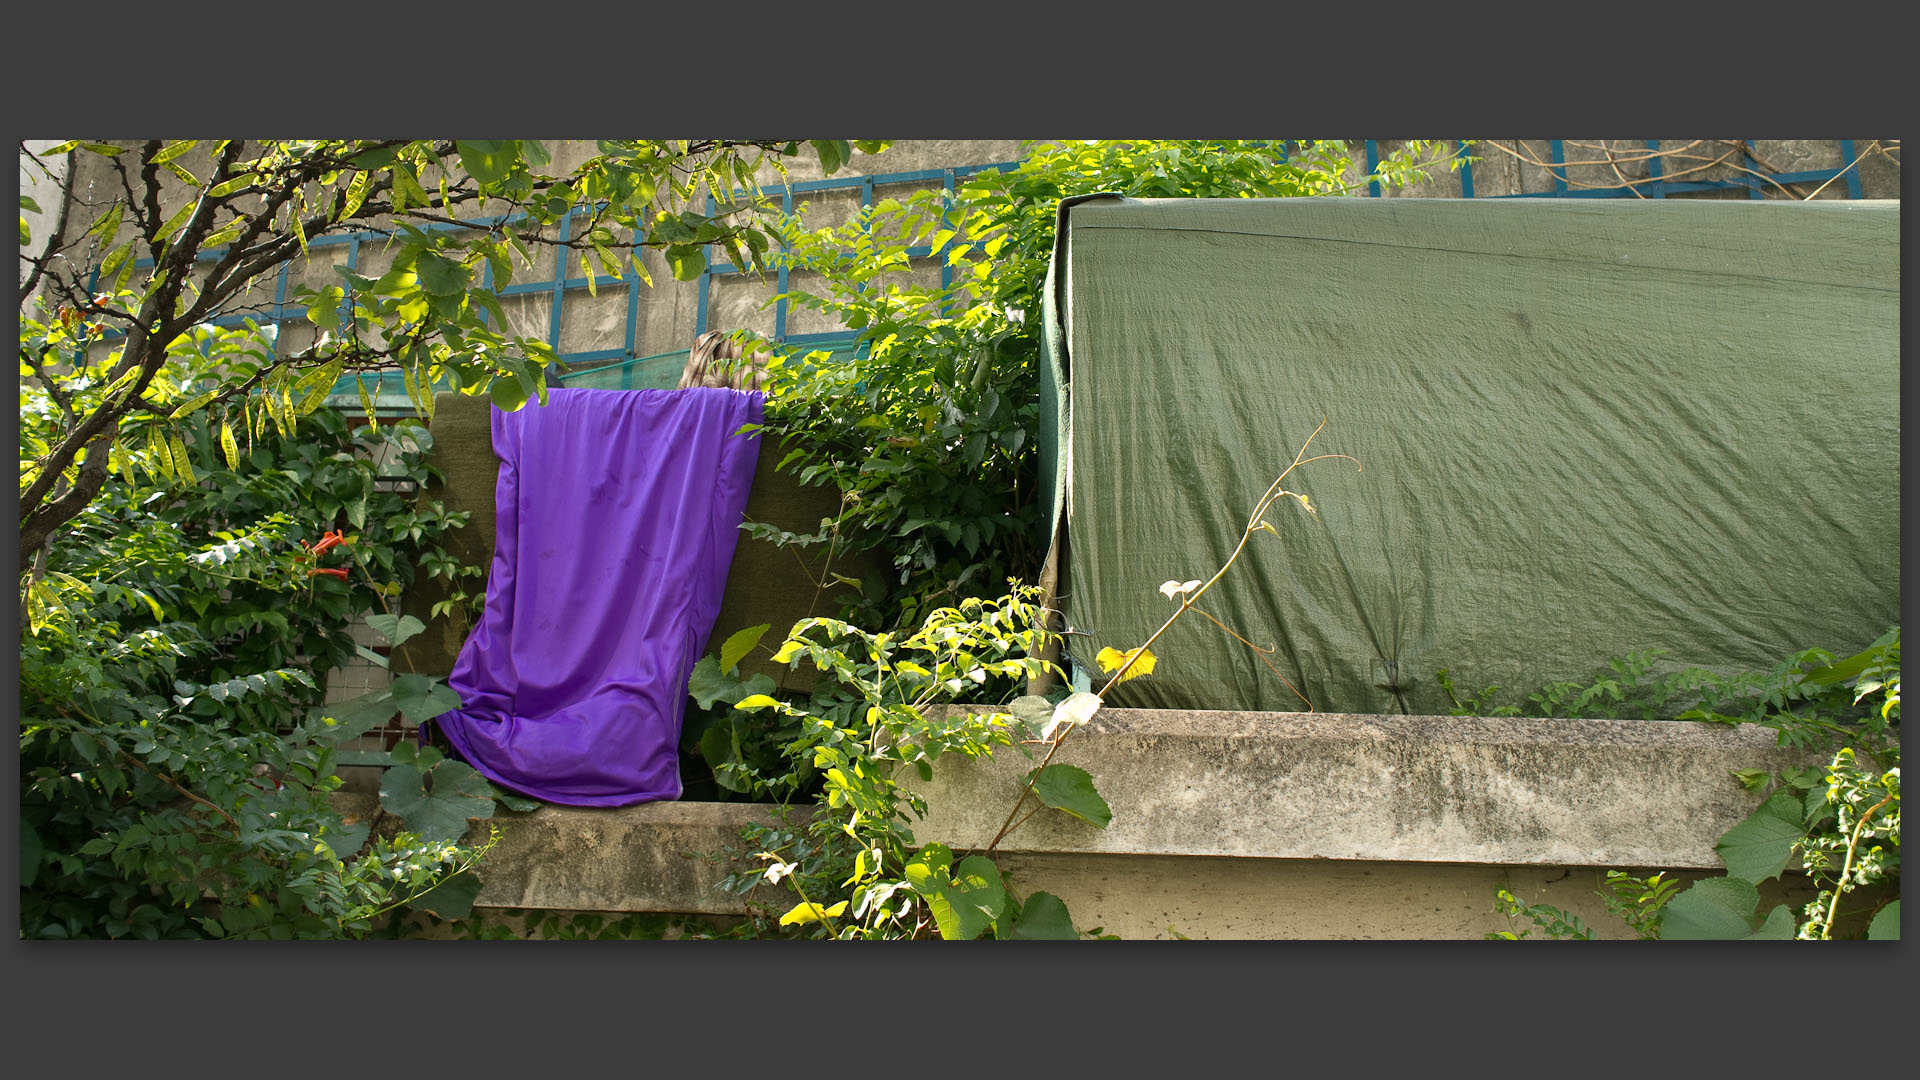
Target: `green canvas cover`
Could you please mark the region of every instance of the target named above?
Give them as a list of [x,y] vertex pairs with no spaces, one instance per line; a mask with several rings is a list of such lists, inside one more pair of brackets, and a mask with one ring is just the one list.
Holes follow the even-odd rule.
[[[1267,659],[1321,711],[1447,714],[1437,669],[1468,691],[1498,683],[1514,704],[1549,681],[1586,677],[1612,657],[1659,647],[1671,663],[1733,671],[1768,668],[1796,649],[1859,650],[1899,620],[1899,207],[1897,202],[1301,199],[1138,200],[1102,197],[1064,206],[1043,319],[1051,358],[1043,477],[1056,476],[1055,508],[1065,521],[1064,605],[1075,662],[1095,672],[1098,650],[1139,646],[1175,608],[1160,583],[1210,578],[1240,540],[1253,504],[1325,418],[1313,450],[1357,457],[1307,465],[1286,486],[1311,498],[1317,518],[1285,499],[1232,570],[1198,606],[1272,654]],[[1115,688],[1109,702],[1136,707],[1298,711],[1307,707],[1252,651],[1194,612],[1154,644],[1158,670]]]

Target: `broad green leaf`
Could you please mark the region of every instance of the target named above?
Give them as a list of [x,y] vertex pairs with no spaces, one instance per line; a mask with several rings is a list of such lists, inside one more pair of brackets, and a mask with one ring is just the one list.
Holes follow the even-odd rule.
[[424,895],[412,902],[409,907],[429,913],[441,919],[462,919],[471,914],[473,904],[484,883],[469,869],[444,879]]
[[739,680],[725,675],[715,657],[708,655],[701,658],[690,673],[688,692],[702,710],[710,709],[716,701],[724,700],[730,705],[746,695]]
[[[491,817],[496,807],[488,781],[469,766],[452,760],[439,760],[424,772],[418,764],[396,764],[387,770],[380,789],[381,806],[404,821],[408,829],[432,841],[459,841],[467,831],[471,820]],[[426,779],[428,772],[433,776],[430,789]]]
[[1900,901],[1896,899],[1877,913],[1869,925],[1866,936],[1870,940],[1895,941],[1900,940],[1900,923],[1899,919]]
[[1747,940],[1793,940],[1796,935],[1796,926],[1790,905],[1782,904],[1776,906],[1768,915],[1759,928],[1749,935]]
[[698,279],[707,267],[706,259],[701,249],[697,247],[678,245],[667,247],[665,257],[676,280],[687,281]]
[[315,299],[306,309],[306,318],[321,329],[337,331],[341,324],[339,307],[344,295],[344,290],[338,286],[327,286],[319,291]]
[[463,263],[449,259],[436,253],[423,251],[416,258],[414,268],[419,280],[420,287],[428,294],[436,296],[451,296],[460,294],[468,288],[471,280],[471,269]]
[[1662,940],[1736,940],[1748,938],[1754,931],[1752,920],[1759,898],[1757,888],[1750,882],[1734,877],[1720,877],[1700,880],[1678,894],[1662,909]]
[[950,872],[952,853],[944,844],[933,843],[928,845],[905,866],[904,873],[911,887],[926,899],[944,940],[972,940],[988,929],[1004,910],[1007,897],[996,866],[984,856],[969,856]]
[[495,376],[491,381],[488,388],[490,398],[495,406],[505,412],[514,412],[524,405],[530,396],[527,390],[518,379]]
[[848,143],[838,140],[810,140],[810,144],[818,153],[824,176],[832,176],[847,160],[846,150]]
[[1032,775],[1034,794],[1047,806],[1067,813],[1104,829],[1111,821],[1112,813],[1108,805],[1095,789],[1091,777],[1086,771],[1075,766],[1051,763]]
[[757,647],[764,634],[771,628],[771,624],[762,624],[746,628],[730,636],[722,646],[719,657],[719,667],[724,672],[732,669],[753,649]]
[[318,836],[329,848],[335,857],[344,860],[358,853],[369,835],[371,823],[363,820],[326,827]]
[[473,179],[483,185],[492,185],[504,180],[511,172],[519,156],[519,144],[517,140],[490,140],[458,141],[454,144],[462,165]]
[[376,726],[386,723],[398,711],[390,689],[382,688],[348,700],[318,707],[310,711],[309,715],[317,720],[332,719],[336,722],[331,725],[319,725],[323,742],[336,743],[357,737]]
[[19,195],[19,208],[37,213],[42,212],[36,201],[32,197],[25,195]]
[[1047,892],[1036,892],[1028,897],[1008,937],[1012,940],[1078,940],[1078,935],[1073,926],[1066,905],[1057,897]]
[[392,645],[397,647],[423,631],[425,626],[417,617],[410,615],[395,615],[382,613],[367,616],[366,621],[368,626],[383,637]]
[[393,681],[390,688],[394,705],[411,723],[417,724],[459,707],[462,703],[459,695],[448,687],[425,676],[410,673],[397,676]]
[[1714,847],[1725,861],[1729,876],[1757,883],[1778,876],[1790,860],[1793,844],[1806,835],[1801,820],[1802,808],[1800,800],[1789,792],[1781,792],[1769,799],[1748,818],[1728,831]]

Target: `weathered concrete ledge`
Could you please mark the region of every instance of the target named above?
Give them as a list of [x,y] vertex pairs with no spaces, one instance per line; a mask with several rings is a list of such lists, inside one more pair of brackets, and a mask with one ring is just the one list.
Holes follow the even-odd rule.
[[[1730,770],[1820,763],[1822,757],[1781,750],[1768,729],[1674,722],[1108,709],[1068,737],[1054,760],[1086,769],[1114,814],[1105,830],[1051,811],[1035,816],[1000,844],[1002,851],[1246,857],[1523,866],[1721,868],[1714,842],[1760,802],[1730,775]],[[986,762],[941,761],[931,783],[914,784],[929,802],[929,816],[914,831],[959,846],[985,847],[1008,814],[1031,760],[1004,749]]]
[[[585,809],[548,806],[529,813],[498,812],[492,822],[500,828],[500,843],[485,857],[476,905],[486,907],[742,915],[742,899],[717,887],[726,876],[737,869],[764,869],[750,860],[730,862],[727,850],[741,848],[740,831],[749,824],[777,824],[776,807],[756,804],[687,802],[658,802],[613,809]],[[484,822],[476,831],[484,839]]]
[[[493,818],[476,822],[465,838],[469,844],[485,843],[490,825],[499,827],[500,841],[487,855],[478,871],[482,886],[475,902],[478,907],[606,912],[661,912],[683,914],[741,915],[746,907],[740,898],[717,888],[730,872],[765,867],[751,859],[731,860],[727,852],[742,849],[741,831],[749,825],[777,825],[778,807],[749,803],[656,802],[609,810],[550,806],[523,813],[499,809]],[[334,803],[344,814],[364,819],[377,813],[377,793],[362,790],[336,792]],[[762,886],[758,900],[798,902],[787,890]],[[402,823],[389,816],[382,828],[398,830]]]

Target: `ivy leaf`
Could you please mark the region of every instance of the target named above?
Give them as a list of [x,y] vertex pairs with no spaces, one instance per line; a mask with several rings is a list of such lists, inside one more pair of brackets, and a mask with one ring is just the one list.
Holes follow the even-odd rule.
[[1800,799],[1788,792],[1781,792],[1769,799],[1748,818],[1728,831],[1714,847],[1725,860],[1729,876],[1757,883],[1778,876],[1790,860],[1793,844],[1805,836]]
[[391,645],[396,647],[424,631],[424,624],[416,617],[409,615],[397,616],[383,613],[366,616],[366,622],[368,626],[387,640]]
[[457,842],[466,834],[471,820],[492,817],[496,807],[488,781],[470,766],[450,760],[440,760],[424,771],[416,764],[396,764],[387,770],[380,789],[380,800],[383,808],[401,818],[409,829],[430,841]]
[[708,654],[698,661],[690,674],[688,692],[702,710],[711,709],[716,701],[724,700],[731,705],[747,695],[738,679],[724,675],[716,658]]
[[735,668],[739,661],[758,645],[763,635],[771,628],[771,624],[762,624],[746,628],[732,635],[723,643],[719,657],[719,667],[723,672]]
[[[1104,672],[1111,672],[1126,667],[1126,673],[1119,680],[1120,682],[1152,672],[1157,662],[1155,655],[1144,646],[1124,653],[1111,647],[1103,648],[1097,655],[1096,659]],[[1128,661],[1133,661],[1129,668]]]
[[1012,940],[1078,940],[1078,935],[1073,926],[1066,905],[1057,897],[1047,892],[1037,892],[1029,896],[1008,937]]
[[433,679],[421,675],[409,673],[397,676],[390,687],[394,705],[411,724],[418,724],[461,706],[461,699],[455,691]]
[[1757,888],[1750,882],[1734,877],[1703,879],[1674,897],[1663,909],[1661,933],[1662,940],[1744,940],[1753,933],[1752,916],[1759,900]]
[[1072,765],[1052,764],[1028,775],[1032,779],[1034,793],[1045,805],[1086,821],[1100,828],[1106,828],[1112,817],[1110,807],[1095,789],[1090,775],[1084,770]]
[[1742,769],[1729,770],[1730,774],[1748,791],[1757,792],[1763,789],[1771,778],[1771,774],[1765,770],[1748,768]]

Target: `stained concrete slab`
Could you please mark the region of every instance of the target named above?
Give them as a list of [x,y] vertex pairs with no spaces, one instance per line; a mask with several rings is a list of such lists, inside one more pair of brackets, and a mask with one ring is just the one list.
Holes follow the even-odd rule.
[[[1761,801],[1733,778],[1730,770],[1819,764],[1821,755],[1780,750],[1771,730],[1673,722],[1108,709],[1066,738],[1053,761],[1085,769],[1114,812],[1106,829],[1051,810],[1034,817],[999,845],[1002,851],[1549,866],[1720,868],[1713,844]],[[985,847],[1005,820],[1032,761],[1004,750],[986,762],[939,762],[932,782],[911,781],[929,803],[928,820],[915,831],[960,846]]]

